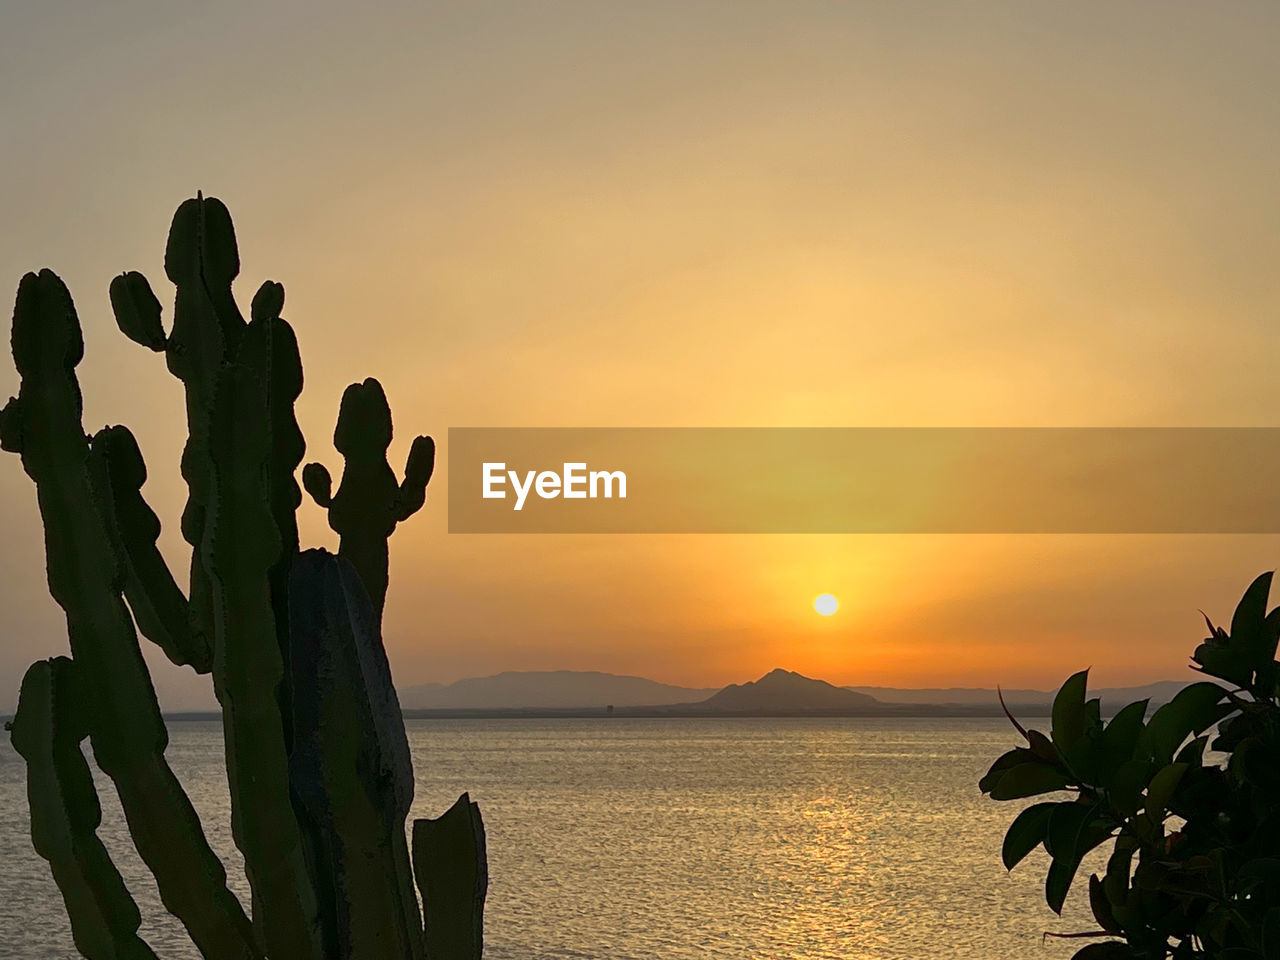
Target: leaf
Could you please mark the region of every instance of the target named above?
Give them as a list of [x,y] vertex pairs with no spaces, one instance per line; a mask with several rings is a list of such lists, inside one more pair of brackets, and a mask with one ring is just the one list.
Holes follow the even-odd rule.
[[1066,897],[1079,863],[1073,860],[1055,858],[1052,862],[1046,877],[1045,894],[1047,904],[1056,913],[1061,914]]
[[1089,699],[1086,703],[1086,711],[1085,736],[1102,733],[1103,728],[1103,722],[1101,718],[1101,699],[1096,697]]
[[1032,729],[1027,732],[1027,738],[1030,745],[1030,749],[1035,755],[1049,763],[1057,763],[1061,761],[1061,756],[1048,737],[1039,731]]
[[1120,836],[1109,858],[1103,882],[1103,888],[1110,903],[1114,906],[1124,903],[1128,896],[1133,855],[1137,846],[1137,841],[1132,838]]
[[1187,765],[1182,763],[1172,763],[1159,770],[1152,778],[1147,791],[1146,814],[1155,821],[1161,819],[1178,785],[1187,769]]
[[1108,782],[1125,763],[1132,759],[1144,726],[1145,713],[1149,705],[1149,699],[1129,704],[1116,713],[1104,730],[1102,741],[1104,757],[1102,767],[1102,787],[1108,786]]
[[1249,586],[1233,614],[1230,635],[1219,628],[1212,628],[1211,635],[1193,652],[1193,660],[1207,672],[1240,687],[1253,687],[1254,673],[1259,674],[1256,692],[1268,697],[1274,692],[1276,647],[1280,632],[1280,620],[1267,614],[1266,609],[1273,574],[1269,572],[1261,575]]
[[1200,734],[1220,720],[1234,709],[1230,702],[1222,703],[1227,691],[1213,682],[1203,681],[1186,686],[1168,703],[1159,708],[1148,723],[1141,741],[1147,755],[1163,766],[1170,763],[1176,751],[1192,733]]
[[1113,822],[1099,816],[1099,805],[1079,802],[1058,803],[1050,813],[1044,845],[1053,858],[1046,880],[1046,900],[1051,908],[1060,915],[1065,898],[1078,867],[1087,853],[1109,838],[1113,829]]
[[[1024,747],[1014,748],[999,757],[992,765],[979,782],[979,788],[982,792],[990,794],[1003,775],[1013,768],[1025,763],[1046,765],[1059,769],[1063,776],[1066,777],[1066,771],[1060,768],[1058,755],[1049,744],[1048,757],[1042,756],[1042,752],[1039,748],[1031,749]],[[1032,731],[1033,737],[1038,735]]]
[[1052,740],[1059,749],[1066,752],[1084,735],[1086,720],[1086,710],[1085,697],[1087,686],[1088,670],[1073,674],[1063,685],[1056,695],[1052,709]]
[[1120,934],[1121,930],[1113,914],[1111,904],[1105,893],[1103,881],[1095,874],[1090,876],[1089,883],[1089,898],[1092,911],[1101,928],[1110,933]]
[[1014,800],[1067,789],[1068,783],[1065,773],[1052,766],[1038,761],[1033,763],[1021,763],[1002,774],[990,793],[994,800]]
[[1011,870],[1034,849],[1044,841],[1050,812],[1058,805],[1053,802],[1044,802],[1027,807],[1017,816],[1009,828],[1005,836],[1002,849],[1002,860],[1007,870]]
[[1123,763],[1113,777],[1108,788],[1108,795],[1113,809],[1122,816],[1132,816],[1141,806],[1143,793],[1149,781],[1151,765],[1148,761],[1135,759]]
[[1093,813],[1093,807],[1087,804],[1067,801],[1055,804],[1048,821],[1045,840],[1046,849],[1055,860],[1070,858],[1075,852],[1079,838],[1085,825]]
[[1184,763],[1191,767],[1203,767],[1203,757],[1209,737],[1201,736],[1187,742],[1174,760],[1179,763]]
[[984,793],[989,794],[1004,773],[1021,763],[1030,762],[1039,762],[1039,758],[1030,749],[1023,747],[1018,747],[1004,753],[994,761],[988,771],[979,781],[979,789]]
[[[1265,639],[1267,612],[1266,608],[1273,575],[1273,572],[1265,572],[1257,577],[1246,590],[1233,614],[1230,629],[1230,639],[1242,649],[1254,653],[1260,652],[1260,646]],[[1271,658],[1274,658],[1274,645],[1271,651]]]

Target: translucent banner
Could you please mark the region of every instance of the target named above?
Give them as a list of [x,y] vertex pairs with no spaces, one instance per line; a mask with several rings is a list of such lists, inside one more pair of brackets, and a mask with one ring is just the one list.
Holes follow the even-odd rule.
[[448,440],[449,530],[456,533],[1280,533],[1280,428],[451,428]]

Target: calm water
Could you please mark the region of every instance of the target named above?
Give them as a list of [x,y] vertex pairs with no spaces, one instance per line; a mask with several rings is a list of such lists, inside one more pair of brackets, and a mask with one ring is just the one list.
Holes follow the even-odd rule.
[[[1066,922],[1051,915],[1040,896],[1045,859],[1038,853],[1010,876],[999,863],[1000,840],[1017,807],[985,800],[975,786],[991,759],[1014,743],[1007,722],[994,720],[621,720],[415,721],[409,725],[418,780],[415,816],[437,815],[465,788],[481,803],[488,830],[491,882],[486,919],[486,956],[495,960],[550,958],[614,960],[817,958],[1015,960],[1068,958],[1080,941],[1040,943],[1043,930],[1088,929],[1083,882],[1073,889]],[[40,960],[75,957],[57,889],[29,841],[22,763],[3,736],[0,755],[0,957]],[[249,902],[229,832],[220,730],[214,723],[174,722],[169,757],[232,874],[233,888]],[[118,806],[100,778],[104,807],[103,835],[144,913],[143,934],[163,960],[197,960],[197,953],[160,906],[153,885],[129,844]]]

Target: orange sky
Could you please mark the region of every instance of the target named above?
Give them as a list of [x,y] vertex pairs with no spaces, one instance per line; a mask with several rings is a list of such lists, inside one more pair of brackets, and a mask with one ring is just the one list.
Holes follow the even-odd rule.
[[[106,284],[121,269],[144,269],[167,300],[160,263],[171,210],[199,187],[229,203],[241,238],[243,299],[267,276],[284,282],[308,377],[299,412],[312,457],[337,465],[328,441],[342,387],[369,374],[383,380],[397,417],[396,466],[414,433],[477,425],[1275,425],[1279,233],[1276,10],[1246,3],[1228,17],[1199,3],[1028,8],[1025,4],[485,3],[417,5],[219,4],[217,12],[147,1],[108,11],[91,4],[49,4],[9,14],[0,44],[0,280],[49,264],[72,285],[86,330],[86,425],[126,421],[140,437],[152,475],[146,494],[167,524],[163,544],[179,569],[181,391],[159,360],[122,338],[109,317]],[[1201,630],[1197,606],[1223,618],[1253,574],[1275,566],[1280,546],[1273,537],[448,537],[442,483],[394,540],[386,640],[401,684],[518,669],[594,668],[701,686],[742,680],[780,665],[845,683],[1051,685],[1083,665],[1108,684],[1178,676]],[[30,660],[66,649],[59,613],[45,592],[33,490],[13,457],[0,461],[0,592],[8,640],[0,650],[0,707]],[[319,511],[304,507],[303,528],[312,543],[333,544]],[[157,681],[171,704],[195,687],[165,668]],[[827,590],[844,602],[837,617],[817,618],[809,604]],[[5,363],[0,390],[16,391],[17,377]]]

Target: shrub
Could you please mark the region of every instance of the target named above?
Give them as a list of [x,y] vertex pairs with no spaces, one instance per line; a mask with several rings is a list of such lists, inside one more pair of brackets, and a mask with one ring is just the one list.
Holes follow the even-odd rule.
[[1005,801],[1065,793],[1072,795],[1033,803],[1016,817],[1003,840],[1003,862],[1010,871],[1038,846],[1051,856],[1045,887],[1047,905],[1059,913],[1084,856],[1107,843],[1112,847],[1104,874],[1089,877],[1088,899],[1099,930],[1068,935],[1101,939],[1080,949],[1072,960],[1155,960],[1206,957],[1236,960],[1280,957],[1280,702],[1277,698],[1277,640],[1280,636],[1280,608],[1267,612],[1271,572],[1251,583],[1236,609],[1228,632],[1207,620],[1210,635],[1194,650],[1192,668],[1213,679],[1192,683],[1147,718],[1148,700],[1126,705],[1104,722],[1099,699],[1087,697],[1087,670],[1069,677],[1054,698],[1050,735],[1026,729],[1009,716],[1026,743],[1000,756],[978,784],[985,795]]

